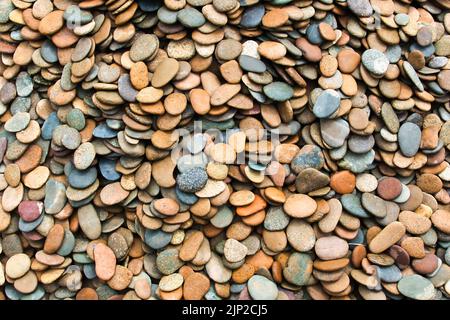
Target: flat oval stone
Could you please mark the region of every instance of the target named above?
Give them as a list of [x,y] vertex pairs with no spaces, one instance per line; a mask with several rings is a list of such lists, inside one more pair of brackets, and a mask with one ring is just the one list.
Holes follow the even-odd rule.
[[184,192],[193,193],[201,190],[206,184],[208,180],[208,176],[205,170],[201,168],[194,168],[184,172],[177,176],[177,185],[180,190]]
[[130,49],[130,59],[136,62],[139,61],[143,61],[147,59],[152,56],[159,46],[159,41],[157,36],[152,34],[143,34],[134,41]]
[[375,236],[369,244],[369,249],[374,253],[380,253],[388,249],[398,241],[402,238],[406,231],[405,226],[401,222],[395,221],[388,225]]
[[116,268],[116,258],[111,248],[106,245],[102,243],[95,244],[94,251],[93,250],[95,265],[95,271],[98,278],[102,280],[107,281],[111,279],[114,275]]
[[402,278],[398,283],[398,290],[405,296],[412,299],[419,300],[430,300],[434,297],[435,293],[435,289],[431,281],[419,275],[407,275]]
[[386,216],[387,212],[385,201],[379,197],[370,193],[363,193],[361,199],[362,206],[370,213],[379,218],[382,218]]
[[380,76],[385,74],[387,70],[389,65],[389,61],[385,54],[376,49],[367,49],[362,55],[361,59],[362,63],[367,70],[375,75]]
[[78,208],[78,218],[81,229],[88,238],[92,240],[97,239],[101,234],[101,223],[98,215],[96,210],[94,206],[89,204]]
[[287,84],[283,82],[273,82],[263,87],[264,94],[271,99],[275,101],[284,101],[288,100],[293,96],[294,92],[292,88]]
[[421,136],[421,131],[419,127],[415,124],[411,122],[407,122],[402,124],[399,130],[398,135],[398,141],[400,149],[404,156],[409,157],[413,157],[418,151],[420,146]]
[[202,15],[203,14],[194,8],[186,7],[177,12],[177,19],[180,23],[186,27],[191,28],[197,28],[203,25],[206,21],[205,17]]
[[45,197],[44,202],[45,212],[49,214],[55,214],[61,211],[65,204],[67,200],[66,193],[66,189],[63,183],[51,179],[47,181],[45,189]]
[[261,60],[254,58],[254,57],[243,54],[241,54],[239,58],[239,64],[241,68],[247,71],[252,72],[260,73],[265,72],[267,68],[265,64]]
[[247,284],[249,293],[254,300],[275,300],[278,295],[278,289],[275,283],[266,278],[260,275],[254,275],[249,279]]
[[336,112],[339,107],[341,99],[339,95],[335,90],[331,89],[326,89],[320,94],[315,103],[313,107],[313,112],[316,117],[321,118],[327,118],[331,116],[335,112]]
[[287,281],[295,285],[300,286],[305,285],[309,282],[312,275],[313,269],[313,261],[311,258],[311,256],[305,253],[301,253],[293,252],[289,257],[287,264],[283,270],[283,275]]
[[175,77],[179,70],[179,62],[175,59],[171,58],[167,58],[160,63],[157,67],[154,73],[152,78],[151,83],[153,87],[158,88],[162,87],[171,81]]
[[350,132],[350,127],[348,123],[344,120],[339,118],[340,119],[329,119],[320,121],[320,127],[322,138],[326,144],[333,148],[338,148],[345,144],[345,140],[348,136]]
[[5,272],[7,276],[13,279],[16,279],[21,277],[27,273],[31,266],[31,261],[29,257],[25,254],[24,253],[20,253],[15,255],[14,255],[7,260],[5,266]]
[[289,222],[289,217],[284,211],[281,207],[272,207],[267,210],[266,216],[264,220],[264,227],[266,230],[273,231],[279,231],[284,229],[288,226]]
[[68,177],[68,181],[71,186],[78,189],[84,189],[90,186],[96,181],[97,177],[97,172],[96,168],[92,167],[85,170],[72,169]]
[[323,260],[332,260],[342,258],[347,254],[349,248],[348,243],[344,240],[338,237],[334,236],[329,236],[327,237],[323,237],[318,239],[315,244],[315,251],[318,257]]
[[30,222],[34,221],[42,214],[44,206],[42,202],[38,201],[29,200],[25,200],[20,203],[18,208],[18,212],[22,220],[26,222]]
[[25,112],[18,112],[11,118],[5,123],[5,129],[9,132],[18,132],[25,129],[28,125],[30,121],[30,114]]
[[217,254],[213,253],[212,254],[210,259],[208,262],[205,267],[208,275],[212,280],[218,283],[223,283],[227,282],[231,278],[232,272],[224,266],[220,258]]
[[286,233],[289,244],[296,250],[300,252],[306,252],[310,250],[314,247],[316,239],[314,231],[311,225],[299,219],[293,219],[289,224],[286,230]]
[[159,230],[149,230],[149,229],[145,231],[145,233],[144,240],[147,245],[154,249],[161,249],[165,247],[169,244],[172,239],[172,234],[164,232],[165,231]]

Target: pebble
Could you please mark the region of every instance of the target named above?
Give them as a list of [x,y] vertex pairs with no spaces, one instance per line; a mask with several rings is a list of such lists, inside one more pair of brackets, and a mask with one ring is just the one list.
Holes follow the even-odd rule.
[[[381,76],[385,74],[387,70],[389,65],[389,61],[387,57],[383,53],[376,49],[369,49],[363,52],[361,57],[361,61],[364,67],[370,72],[377,76]],[[356,2],[358,1],[353,1]]]
[[402,278],[398,283],[398,289],[400,293],[409,298],[417,300],[431,300],[435,294],[435,289],[431,281],[419,275],[407,275]]
[[278,289],[275,283],[271,281],[265,277],[260,275],[253,275],[248,281],[248,290],[251,297],[255,300],[275,300],[278,295]]

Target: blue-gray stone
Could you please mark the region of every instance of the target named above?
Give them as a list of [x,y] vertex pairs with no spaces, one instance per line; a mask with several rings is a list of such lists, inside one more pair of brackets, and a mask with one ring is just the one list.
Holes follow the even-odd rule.
[[44,41],[40,49],[40,53],[43,59],[47,62],[52,64],[58,62],[57,49],[55,45],[49,40],[45,40],[47,41]]
[[291,163],[291,167],[294,172],[298,174],[301,171],[307,168],[312,168],[320,170],[324,164],[324,158],[321,149],[315,145],[311,145],[311,148],[308,149],[308,151],[304,151],[305,148],[294,157]]
[[61,125],[61,123],[58,118],[56,112],[52,112],[44,122],[42,126],[41,137],[46,140],[51,140],[53,132],[56,128],[57,127]]
[[265,8],[263,4],[257,4],[257,5],[246,8],[242,16],[240,23],[241,26],[245,28],[252,28],[256,27],[260,24],[265,13]]
[[247,55],[240,55],[239,58],[239,64],[243,70],[251,72],[261,73],[266,71],[267,67],[263,61]]
[[233,283],[230,287],[230,292],[233,293],[239,293],[244,289],[246,285],[244,284],[239,284]]
[[197,10],[197,9],[190,7],[186,7],[179,11],[178,10],[177,18],[180,23],[184,26],[190,28],[197,28],[203,25],[206,21],[206,20],[202,13]]
[[429,60],[428,65],[430,68],[435,68],[439,69],[447,65],[449,59],[447,57],[441,56],[436,56],[432,58]]
[[277,286],[274,282],[263,276],[259,275],[254,275],[248,280],[247,285],[250,296],[255,300],[275,300],[278,295],[278,290]]
[[63,241],[60,247],[57,252],[58,255],[64,256],[68,256],[73,250],[75,246],[75,238],[73,234],[70,230],[66,229],[64,231],[64,236]]
[[166,24],[175,24],[177,20],[177,16],[178,12],[176,11],[169,10],[167,7],[163,6],[162,7],[158,9],[157,14],[159,21]]
[[93,260],[88,256],[86,252],[82,252],[78,253],[73,253],[72,257],[74,261],[80,264],[89,264],[93,263]]
[[343,194],[341,198],[341,203],[344,209],[349,213],[357,217],[364,218],[369,218],[370,216],[362,206],[360,196],[355,194]]
[[368,153],[358,154],[351,152],[347,152],[343,159],[339,161],[338,165],[343,168],[351,171],[354,173],[361,173],[367,170],[373,166],[373,162],[375,157],[375,151],[371,149]]
[[289,216],[285,213],[282,207],[270,207],[267,211],[266,218],[265,216],[264,223],[264,227],[266,230],[273,231],[280,231],[285,229],[288,225],[290,220]]
[[41,214],[36,220],[29,222],[24,221],[22,218],[19,218],[19,224],[18,226],[20,231],[24,232],[28,232],[32,231],[38,227],[42,222],[44,218],[44,213],[41,213]]
[[177,187],[176,186],[175,191],[176,195],[178,200],[183,203],[189,205],[195,204],[198,200],[198,198],[195,194],[191,193],[187,193],[182,191]]
[[271,99],[275,101],[284,101],[288,100],[293,97],[294,91],[291,86],[290,87],[287,83],[276,81],[264,86],[263,89],[264,94]]
[[28,73],[23,71],[18,74],[18,75],[16,79],[16,88],[18,96],[25,97],[29,96],[33,90],[33,83],[32,79]]
[[117,172],[115,168],[116,164],[116,160],[103,158],[99,161],[100,174],[101,172],[102,176],[108,180],[113,181],[118,180],[121,176],[121,174]]
[[400,269],[399,269],[395,264],[390,266],[386,267],[377,266],[379,276],[382,281],[388,283],[395,283],[399,281],[402,277],[402,274]]
[[83,272],[87,279],[93,279],[97,277],[95,269],[95,264],[93,263],[89,264],[84,264],[82,268],[83,268]]
[[326,89],[320,94],[315,103],[313,108],[313,112],[316,117],[321,118],[327,118],[337,111],[340,105],[340,101],[341,99],[337,91],[330,89]]
[[191,169],[196,168],[200,168],[205,169],[209,161],[207,156],[203,152],[195,155],[188,154],[181,157],[177,160],[177,167],[180,173],[181,172],[185,172]]
[[[117,291],[116,291],[111,288],[106,284],[99,286],[96,290],[96,292],[99,298],[99,300],[106,300],[111,297],[117,294]],[[147,2],[151,4],[153,2]]]
[[313,23],[308,26],[306,30],[306,34],[309,41],[310,42],[313,44],[319,45],[320,44],[324,41],[323,40],[320,34],[319,28],[319,24],[317,23]]
[[230,225],[232,222],[234,216],[233,212],[228,206],[224,205],[219,208],[216,214],[210,221],[212,225],[218,228],[224,228]]
[[38,285],[34,291],[28,294],[22,295],[23,296],[19,299],[22,300],[41,300],[44,296],[46,292],[44,289],[42,285]]
[[398,135],[398,141],[400,149],[403,155],[407,157],[411,157],[415,155],[418,151],[420,146],[421,138],[421,131],[419,126],[411,122],[407,122],[402,124],[399,130]]
[[409,298],[417,300],[430,300],[434,297],[435,293],[435,289],[433,283],[429,280],[419,275],[415,274],[413,275],[409,275],[405,276],[398,282],[397,286],[400,293]]
[[12,285],[8,284],[7,284],[4,289],[5,295],[11,300],[20,300],[23,296],[23,294],[16,290]]
[[211,286],[208,290],[204,297],[205,297],[206,300],[213,301],[222,300],[222,298],[217,295],[213,286]]
[[167,233],[161,230],[154,230],[146,229],[144,237],[144,241],[147,245],[156,250],[161,249],[167,246],[170,242],[172,238],[172,234],[171,233]]
[[348,7],[353,13],[359,17],[369,17],[373,14],[373,9],[369,0],[347,0]]
[[355,153],[364,153],[368,152],[373,148],[375,144],[375,140],[373,136],[374,135],[361,136],[363,135],[361,135],[354,134],[349,137],[348,142],[348,146],[349,150]]
[[93,132],[93,136],[99,138],[108,139],[113,138],[117,136],[117,131],[116,131],[108,126],[106,123],[103,122],[96,126]]
[[390,63],[396,63],[400,60],[402,52],[400,45],[391,45],[386,49],[385,54],[387,57]]
[[205,170],[197,167],[189,170],[178,175],[176,180],[178,188],[183,192],[194,193],[202,189],[206,185],[208,178],[208,176]]
[[386,72],[389,65],[389,61],[385,54],[380,51],[376,49],[367,49],[362,55],[361,61],[364,66],[367,70],[375,75],[380,76]]
[[394,18],[395,22],[400,26],[404,26],[408,24],[410,20],[409,15],[408,15],[404,13],[398,13],[400,14],[396,14]]
[[14,115],[17,113],[22,112],[29,112],[31,108],[31,98],[29,97],[16,97],[12,103],[10,107],[11,114]]
[[446,253],[445,251],[444,259],[446,264],[450,265],[450,248],[447,248]]
[[49,214],[55,214],[60,212],[63,208],[66,203],[67,199],[66,194],[66,189],[64,184],[55,180],[51,179],[47,181],[45,189],[45,197],[44,202],[45,212]]
[[265,171],[267,167],[266,165],[258,163],[253,161],[249,161],[248,164],[248,166],[253,170],[258,171],[262,172],[260,171]]
[[404,61],[403,66],[404,71],[413,83],[419,90],[420,91],[424,91],[424,87],[421,81],[412,65],[407,61]]
[[163,1],[161,0],[154,0],[150,1],[146,0],[137,0],[137,2],[141,10],[145,12],[154,12],[158,10],[163,4]]
[[68,176],[68,181],[71,186],[78,189],[84,189],[90,186],[96,181],[97,177],[97,171],[95,167],[91,167],[85,170],[80,170],[73,168]]
[[138,91],[133,87],[131,83],[129,74],[123,74],[119,77],[118,84],[118,92],[121,97],[125,100],[129,102],[135,102]]
[[11,0],[1,0],[0,3],[0,23],[3,24],[8,23],[9,21],[9,14],[15,9],[16,9],[14,5]]

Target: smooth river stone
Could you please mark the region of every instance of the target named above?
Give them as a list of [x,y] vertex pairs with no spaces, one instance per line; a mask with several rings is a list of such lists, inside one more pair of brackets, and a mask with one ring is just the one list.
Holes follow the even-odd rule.
[[86,170],[82,170],[72,169],[68,177],[68,181],[70,185],[71,186],[78,189],[84,189],[88,187],[94,183],[96,181],[97,177],[97,169],[94,167],[92,167]]
[[419,126],[411,122],[407,122],[402,124],[399,130],[398,135],[398,141],[400,149],[404,156],[409,157],[413,157],[418,151],[420,146],[421,138],[421,131]]
[[99,238],[101,234],[101,223],[99,217],[95,208],[92,204],[89,204],[78,208],[78,218],[80,227],[83,232],[89,239],[94,240]]
[[330,117],[333,113],[337,111],[339,107],[341,98],[336,90],[330,89],[326,89],[320,94],[315,103],[313,107],[313,112],[316,117],[321,118],[326,118]]
[[350,128],[348,122],[340,118],[336,119],[321,120],[320,125],[321,135],[324,142],[328,145],[333,148],[338,148],[342,146],[345,142],[345,140],[348,136],[350,132]]
[[399,291],[405,296],[412,299],[419,300],[430,300],[434,297],[435,293],[435,289],[432,282],[425,278],[419,275],[415,274],[413,275],[409,275],[405,276],[398,282],[397,286]]
[[389,224],[376,235],[369,244],[369,248],[371,252],[376,253],[380,253],[388,249],[397,242],[404,236],[406,232],[406,227],[400,222],[396,221]]
[[278,289],[275,283],[267,278],[263,276],[259,275],[253,275],[248,281],[247,285],[250,296],[255,300],[275,300],[278,295]]
[[363,207],[361,203],[361,199],[358,195],[354,194],[346,194],[341,197],[341,203],[344,209],[349,213],[357,217],[363,218],[367,218],[371,217],[369,215]]
[[294,92],[294,90],[287,84],[283,82],[273,82],[263,87],[263,92],[264,92],[266,96],[275,101],[285,101],[289,99],[293,96]]
[[230,280],[232,274],[231,270],[228,269],[223,265],[222,260],[216,253],[212,253],[210,260],[208,262],[205,267],[208,275],[212,280],[218,283],[224,283]]
[[318,239],[315,244],[315,252],[320,259],[325,260],[332,260],[341,258],[345,257],[347,253],[349,248],[348,243],[344,240],[338,237],[334,236],[323,237]]
[[312,275],[313,267],[313,261],[310,255],[305,253],[301,253],[293,252],[289,257],[287,264],[283,270],[283,275],[286,280],[291,283],[298,286],[302,286],[308,284]]
[[165,247],[169,244],[172,239],[172,234],[170,233],[165,232],[161,230],[153,230],[147,229],[145,232],[144,239],[145,243],[152,248],[157,250],[161,249]]
[[37,219],[42,213],[44,205],[39,201],[25,200],[20,203],[18,208],[18,212],[22,220],[26,222],[31,222]]
[[66,203],[67,199],[66,194],[66,190],[65,185],[60,182],[52,179],[47,181],[45,189],[45,197],[44,202],[45,212],[49,214],[56,214],[60,212],[63,208]]

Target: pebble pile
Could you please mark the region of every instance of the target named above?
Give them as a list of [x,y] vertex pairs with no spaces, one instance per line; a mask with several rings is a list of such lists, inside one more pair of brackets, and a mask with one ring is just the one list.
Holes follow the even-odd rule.
[[0,0],[0,300],[74,299],[78,300],[285,299],[441,300],[450,298],[450,192],[450,1],[441,0]]

